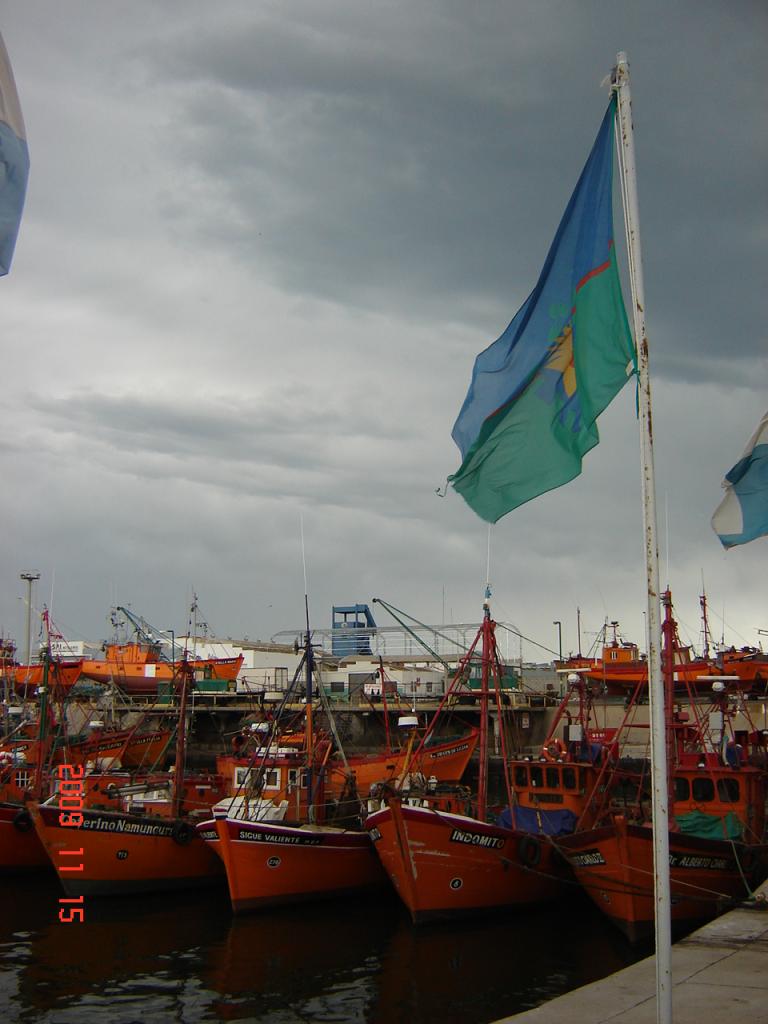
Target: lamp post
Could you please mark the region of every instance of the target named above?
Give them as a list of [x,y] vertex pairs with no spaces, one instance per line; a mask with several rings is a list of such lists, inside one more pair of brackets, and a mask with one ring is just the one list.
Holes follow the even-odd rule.
[[28,589],[26,616],[26,665],[28,666],[31,661],[31,619],[32,597],[32,586],[34,582],[40,579],[40,573],[20,573],[20,579],[26,581]]
[[552,624],[558,626],[558,642],[559,660],[562,661],[562,623],[558,620],[554,620]]

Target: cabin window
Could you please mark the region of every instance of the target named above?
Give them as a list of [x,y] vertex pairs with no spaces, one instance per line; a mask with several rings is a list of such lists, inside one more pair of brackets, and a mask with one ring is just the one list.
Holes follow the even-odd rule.
[[618,658],[618,653],[616,650],[612,650],[611,653],[611,660],[615,662]]
[[739,781],[734,778],[720,778],[717,782],[717,790],[719,799],[724,803],[735,803],[739,801],[740,793]]
[[307,788],[307,774],[306,770],[295,768],[288,768],[288,785],[289,789],[298,787],[301,788]]
[[693,781],[692,792],[693,790],[693,800],[701,802],[711,802],[714,798],[714,785],[711,778],[695,778]]
[[28,769],[18,769],[16,772],[16,786],[22,789],[30,787],[32,782],[31,775],[31,771]]
[[280,769],[274,768],[266,770],[264,777],[264,789],[280,789]]
[[521,765],[517,765],[514,770],[514,781],[516,786],[521,787],[527,787],[528,783],[528,775],[526,767]]
[[332,680],[330,683],[330,693],[344,693],[345,689],[345,685],[344,680]]
[[683,777],[674,777],[674,799],[677,801],[686,801],[690,799],[690,787],[688,779]]
[[250,780],[251,770],[250,768],[241,766],[235,766],[235,776],[234,778],[235,786],[239,788],[248,784]]
[[296,768],[290,768],[288,771],[288,784],[289,788],[294,788],[298,787],[303,788],[307,788],[307,771]]
[[577,784],[576,773],[575,769],[568,767],[564,767],[562,771],[563,773],[563,784],[566,789],[572,790],[576,789]]
[[543,784],[543,774],[541,766],[532,766],[530,770],[531,787],[541,787]]
[[546,772],[546,784],[548,788],[554,789],[558,789],[560,785],[559,770],[555,767],[547,767]]

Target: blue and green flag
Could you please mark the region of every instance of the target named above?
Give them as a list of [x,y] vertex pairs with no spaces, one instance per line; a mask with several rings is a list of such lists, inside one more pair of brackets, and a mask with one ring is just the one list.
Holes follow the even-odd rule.
[[0,34],[0,276],[9,272],[18,233],[25,198],[29,167],[29,160],[24,123],[12,70],[3,40]]
[[768,412],[766,412],[748,443],[742,457],[726,475],[723,484],[726,494],[712,517],[712,526],[726,549],[748,542],[763,536],[768,536]]
[[536,286],[503,334],[476,358],[470,387],[452,433],[464,459],[459,470],[448,479],[478,515],[491,523],[536,496],[567,483],[581,472],[583,456],[599,442],[596,420],[636,369],[636,356],[621,293],[613,242],[612,192],[615,97],[608,108],[592,150],[564,214]]

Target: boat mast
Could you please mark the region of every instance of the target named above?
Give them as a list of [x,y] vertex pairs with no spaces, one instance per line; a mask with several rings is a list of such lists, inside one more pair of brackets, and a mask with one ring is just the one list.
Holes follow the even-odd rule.
[[673,723],[674,695],[674,664],[677,635],[677,626],[672,613],[672,597],[668,587],[661,596],[664,609],[664,620],[662,624],[662,656],[665,720],[667,782],[670,819],[673,813],[674,790],[673,785],[673,770],[676,757],[676,740]]
[[307,757],[307,799],[308,821],[313,823],[315,815],[313,803],[313,767],[314,745],[312,707],[313,691],[313,654],[309,624],[308,597],[305,592],[305,614],[306,622],[305,645],[305,677],[306,681],[305,696],[305,741]]
[[490,588],[486,586],[485,599],[483,603],[482,646],[480,705],[479,768],[477,806],[477,819],[485,821],[487,813],[488,753],[489,671],[493,650],[493,625],[490,614]]
[[175,767],[173,781],[172,809],[175,817],[180,816],[183,797],[184,767],[186,752],[186,713],[188,688],[192,671],[187,656],[187,652],[185,647],[183,660],[179,670],[181,677],[181,681],[175,757]]
[[39,708],[38,741],[36,756],[35,782],[33,791],[36,799],[41,800],[44,789],[43,775],[50,744],[49,739],[49,698],[50,664],[51,660],[49,647],[47,644],[42,653],[43,661],[43,676],[39,694]]
[[700,597],[700,604],[702,616],[703,650],[703,659],[708,660],[710,656],[711,637],[708,619],[708,614],[706,594],[702,588],[702,593]]
[[386,693],[386,686],[385,675],[382,656],[380,654],[379,661],[379,669],[381,684],[381,693],[384,716],[384,721],[386,741],[386,753],[389,755],[392,751],[391,734],[389,718],[389,711]]
[[660,638],[661,631],[659,569],[648,341],[646,332],[644,292],[628,61],[625,52],[619,52],[610,83],[617,96],[618,144],[632,301],[634,332],[638,364],[638,389],[647,601],[647,639],[649,686],[654,867],[657,1024],[672,1024],[671,934],[671,906],[669,864],[669,807],[666,756],[665,707],[661,663]]

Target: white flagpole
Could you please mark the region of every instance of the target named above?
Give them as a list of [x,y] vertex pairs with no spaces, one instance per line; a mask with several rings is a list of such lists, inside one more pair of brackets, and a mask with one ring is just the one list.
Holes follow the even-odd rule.
[[660,587],[653,455],[651,401],[645,309],[628,63],[625,53],[619,52],[611,83],[617,95],[617,110],[621,175],[633,309],[634,333],[637,350],[643,510],[647,588],[649,698],[650,714],[653,833],[654,837],[654,869],[657,1024],[672,1024],[671,932],[671,909],[669,863],[669,816],[665,708],[661,661]]

